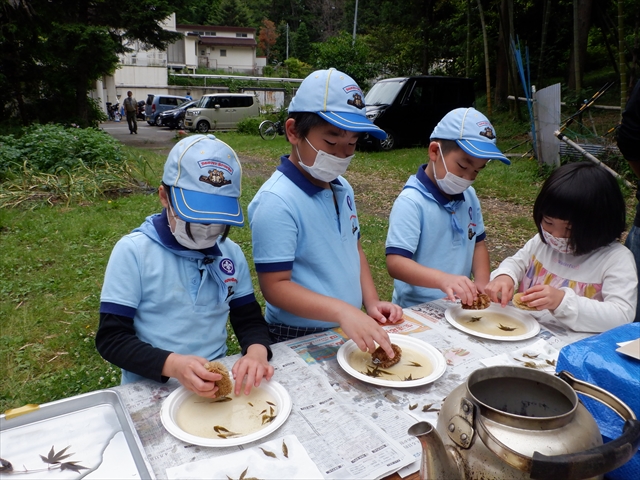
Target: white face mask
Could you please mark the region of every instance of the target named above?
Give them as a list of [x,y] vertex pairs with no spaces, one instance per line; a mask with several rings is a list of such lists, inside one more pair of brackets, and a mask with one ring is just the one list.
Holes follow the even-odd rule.
[[541,226],[540,228],[543,234],[545,240],[548,246],[557,251],[564,254],[572,254],[575,252],[569,242],[570,238],[559,238],[554,236],[545,230]]
[[[313,166],[306,166],[300,159],[299,162],[300,166],[314,178],[321,181],[329,183],[334,180],[339,176],[345,173],[351,161],[355,155],[353,155],[343,158],[338,157],[317,149],[305,138],[307,142],[316,153],[316,157]],[[300,153],[298,148],[298,157],[301,158]]]
[[473,184],[473,180],[467,180],[450,173],[447,168],[440,144],[438,144],[439,148],[439,153],[443,163],[446,173],[443,179],[438,179],[436,173],[436,164],[433,169],[434,177],[440,190],[449,195],[455,195],[461,193]]
[[212,247],[216,244],[218,238],[224,231],[226,227],[224,224],[209,224],[187,223],[174,213],[169,204],[168,210],[174,218],[176,228],[171,230],[177,242],[189,249],[196,250],[200,250]]

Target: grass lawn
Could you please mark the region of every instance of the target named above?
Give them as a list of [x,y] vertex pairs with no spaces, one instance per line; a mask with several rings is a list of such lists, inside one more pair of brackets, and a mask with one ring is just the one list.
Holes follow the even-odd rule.
[[[11,209],[0,209],[0,243],[3,247],[0,262],[0,378],[0,411],[30,403],[42,403],[119,384],[119,369],[104,361],[95,350],[94,338],[98,323],[99,298],[104,271],[112,248],[118,239],[142,223],[145,217],[160,210],[156,192],[148,191],[106,199],[55,204],[39,203]],[[392,281],[386,270],[384,252],[388,215],[392,204],[407,179],[426,159],[426,151],[420,147],[389,152],[358,152],[345,177],[354,185],[362,230],[362,240],[381,299],[391,299]],[[479,176],[475,186],[481,198],[493,268],[504,257],[513,253],[536,231],[530,219],[533,200],[544,177],[535,161],[526,156],[514,159],[509,167],[493,161]],[[288,152],[288,144],[282,136],[268,142],[256,137],[225,132],[218,136],[237,151],[243,162],[243,181],[242,202],[245,209],[252,197],[278,164],[280,155]],[[165,158],[155,153],[127,148],[127,154],[144,157],[149,166],[145,176],[153,187],[159,183]],[[232,229],[230,237],[241,246],[252,266],[250,229],[246,227]],[[506,149],[521,142],[527,125],[511,125],[512,133],[504,136],[499,146]],[[232,336],[229,341],[230,353],[237,353],[237,344]],[[634,203],[631,192],[627,192],[630,208]],[[253,271],[257,297],[262,301]],[[524,154],[526,145],[519,150]]]

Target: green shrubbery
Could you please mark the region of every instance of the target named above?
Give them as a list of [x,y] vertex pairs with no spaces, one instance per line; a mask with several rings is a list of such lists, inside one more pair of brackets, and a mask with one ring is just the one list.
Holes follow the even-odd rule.
[[46,200],[50,202],[63,199],[68,202],[74,197],[84,200],[116,191],[130,191],[141,186],[137,179],[144,177],[141,159],[130,159],[124,152],[120,143],[105,132],[94,128],[70,128],[55,124],[36,125],[23,129],[19,134],[0,137],[0,207],[14,206],[30,200]]
[[258,130],[260,123],[265,119],[258,117],[251,117],[240,120],[237,125],[237,131],[238,133],[254,135],[259,135],[259,130]]
[[81,166],[91,168],[108,164],[122,162],[123,158],[121,144],[111,136],[101,130],[90,128],[85,129],[77,128],[67,128],[54,124],[36,125],[26,128],[21,136],[10,135],[3,137],[0,146],[0,180],[4,180],[10,173],[18,173],[25,168],[42,173],[56,174],[64,170],[69,171],[76,169]]

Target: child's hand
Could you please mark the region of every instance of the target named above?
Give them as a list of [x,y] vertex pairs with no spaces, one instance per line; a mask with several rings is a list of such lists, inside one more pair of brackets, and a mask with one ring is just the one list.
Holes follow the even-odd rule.
[[248,347],[246,354],[235,363],[232,369],[233,377],[235,381],[234,393],[239,396],[243,382],[245,386],[244,391],[245,396],[249,394],[253,386],[258,387],[263,379],[270,380],[274,373],[274,368],[269,364],[267,359],[268,353],[265,346],[258,344],[253,344]]
[[352,307],[345,310],[337,320],[345,334],[354,341],[361,351],[371,353],[380,345],[389,357],[393,359],[394,353],[387,332],[372,318],[359,309]]
[[465,276],[442,273],[439,282],[438,288],[446,294],[448,300],[455,301],[457,296],[461,301],[462,303],[468,305],[472,304],[477,296],[477,292],[475,284],[467,277]]
[[215,382],[222,379],[221,374],[210,372],[204,368],[204,364],[208,362],[206,359],[198,356],[190,355],[182,355],[175,353],[171,353],[167,358],[163,367],[162,375],[169,377],[176,378],[186,389],[195,393],[200,396],[210,398],[214,398],[218,389]]
[[521,298],[521,300],[531,307],[534,307],[538,310],[548,309],[549,310],[555,310],[560,304],[564,298],[565,292],[561,290],[548,285],[536,285],[526,290]]
[[498,275],[494,280],[488,283],[485,287],[485,293],[490,296],[491,302],[500,303],[502,307],[505,307],[512,298],[514,293],[514,280],[508,275]]
[[379,323],[382,324],[389,323],[394,324],[402,321],[402,308],[398,305],[384,301],[379,301],[376,303],[366,308],[368,315]]

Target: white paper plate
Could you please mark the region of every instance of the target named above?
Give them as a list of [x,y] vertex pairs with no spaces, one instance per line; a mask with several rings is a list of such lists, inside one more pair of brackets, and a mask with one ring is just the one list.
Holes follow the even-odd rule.
[[446,361],[444,357],[437,349],[425,342],[407,335],[395,334],[389,334],[390,342],[397,345],[402,349],[409,349],[428,358],[433,368],[432,372],[428,376],[413,380],[392,380],[369,376],[359,371],[352,367],[348,360],[352,353],[360,350],[353,340],[349,340],[340,347],[337,354],[337,359],[341,367],[349,374],[358,379],[371,384],[396,388],[405,388],[423,385],[434,382],[444,374],[446,369]]
[[[286,389],[280,384],[275,381],[263,381],[259,387],[253,387],[252,391],[257,390],[262,390],[274,399],[276,406],[275,418],[263,428],[242,436],[227,438],[211,438],[195,435],[187,432],[180,427],[177,422],[178,411],[183,402],[194,394],[181,386],[169,395],[163,403],[161,410],[161,421],[166,430],[175,437],[190,444],[209,447],[224,447],[235,446],[249,443],[264,437],[275,431],[285,422],[289,415],[292,407],[292,401]],[[236,397],[232,392],[230,396],[236,400],[245,401],[247,397],[243,394]]]
[[[527,339],[533,337],[538,334],[540,330],[540,326],[536,319],[526,311],[508,305],[504,308],[497,304],[491,304],[488,308],[481,310],[467,310],[458,305],[448,308],[445,312],[445,318],[454,327],[468,334],[482,338],[503,341],[518,341]],[[469,327],[468,319],[472,316],[480,317],[479,322],[482,322],[482,317],[489,318],[489,323],[485,322],[482,326],[488,326],[485,330],[479,331]],[[512,332],[504,333],[498,327],[499,323],[511,328],[516,327],[517,329]]]

